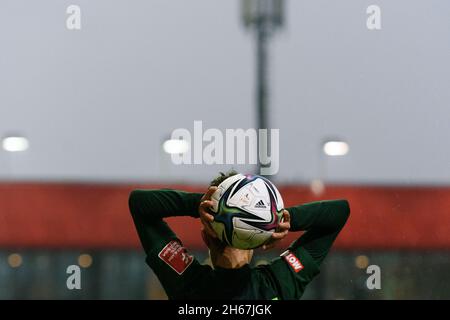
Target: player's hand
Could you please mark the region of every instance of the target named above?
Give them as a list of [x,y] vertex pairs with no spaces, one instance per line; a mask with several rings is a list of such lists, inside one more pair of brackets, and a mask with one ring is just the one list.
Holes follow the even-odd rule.
[[217,187],[213,186],[212,186],[208,188],[208,191],[202,196],[199,208],[199,216],[204,228],[204,230],[208,236],[214,239],[218,238],[217,234],[216,233],[212,227],[210,223],[214,221],[214,216],[210,213],[213,206],[213,202],[211,201],[211,197],[213,193],[217,190]]
[[290,228],[290,216],[288,211],[287,210],[283,210],[282,218],[282,222],[280,222],[278,227],[276,231],[273,233],[271,237],[262,247],[263,250],[267,250],[272,248],[280,241],[286,237]]

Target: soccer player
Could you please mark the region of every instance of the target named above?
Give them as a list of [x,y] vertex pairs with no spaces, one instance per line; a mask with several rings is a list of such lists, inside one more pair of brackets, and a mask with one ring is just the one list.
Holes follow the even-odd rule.
[[[170,299],[249,299],[253,300],[300,299],[306,287],[319,272],[320,266],[337,236],[347,221],[350,211],[348,201],[341,200],[318,201],[287,208],[283,213],[284,220],[263,249],[273,247],[275,243],[286,236],[288,231],[307,231],[291,244],[287,250],[269,264],[255,267],[250,266],[253,250],[243,250],[226,246],[219,240],[209,224],[214,218],[208,211],[212,206],[210,198],[221,182],[236,172],[222,174],[213,181],[205,194],[165,189],[159,190],[133,190],[129,198],[129,207],[140,239],[146,254],[146,261],[157,276]],[[201,219],[203,225],[202,236],[209,249],[213,267],[201,264],[189,253],[163,219],[171,216],[189,216]]]

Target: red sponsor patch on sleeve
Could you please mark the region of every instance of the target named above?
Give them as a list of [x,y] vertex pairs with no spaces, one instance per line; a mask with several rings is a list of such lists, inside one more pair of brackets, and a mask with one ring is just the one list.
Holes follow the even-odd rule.
[[281,255],[296,273],[302,270],[304,267],[300,261],[293,253],[289,251],[285,251],[285,252],[281,254]]
[[182,246],[180,242],[176,240],[172,240],[164,247],[158,255],[158,257],[166,263],[175,271],[180,275],[187,269],[194,259],[192,255],[188,254],[186,248]]

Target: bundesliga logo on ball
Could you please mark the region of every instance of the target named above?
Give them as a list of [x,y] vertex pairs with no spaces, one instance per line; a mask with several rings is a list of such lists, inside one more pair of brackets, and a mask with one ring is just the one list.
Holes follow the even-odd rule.
[[242,249],[252,249],[263,245],[271,236],[282,220],[282,214],[284,207],[283,201],[279,192],[275,186],[267,179],[256,175],[246,175],[238,174],[224,180],[212,196],[214,220],[212,226],[219,238],[228,245]]

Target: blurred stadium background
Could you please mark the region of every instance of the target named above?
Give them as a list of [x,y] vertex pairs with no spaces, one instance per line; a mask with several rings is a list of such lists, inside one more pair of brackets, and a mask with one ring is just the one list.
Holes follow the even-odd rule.
[[[164,292],[146,264],[127,207],[127,196],[133,188],[170,187],[201,192],[214,175],[232,167],[241,171],[255,171],[254,166],[174,165],[162,146],[176,127],[192,131],[194,121],[202,120],[205,128],[257,128],[255,32],[242,22],[241,1],[174,0],[158,1],[48,1],[1,0],[0,5],[0,135],[2,142],[0,153],[0,299],[164,299]],[[450,151],[448,147],[450,91],[450,2],[442,0],[360,1],[286,0],[282,22],[267,43],[268,125],[280,129],[280,170],[272,179],[278,185],[287,205],[330,198],[347,198],[351,204],[352,216],[323,267],[322,273],[307,290],[304,299],[450,299]],[[168,220],[190,251],[207,264],[207,252],[200,238],[198,221],[188,218]],[[68,290],[66,267],[75,263],[82,268],[82,290]],[[66,8],[74,3],[81,8],[81,30],[66,29]],[[382,30],[368,30],[366,8],[374,3],[381,8]],[[379,265],[382,273],[381,290],[369,290],[366,285],[368,265]],[[341,140],[350,151],[336,158],[324,152],[324,141]],[[281,252],[282,247],[266,253],[258,252],[253,262],[264,263]]]

